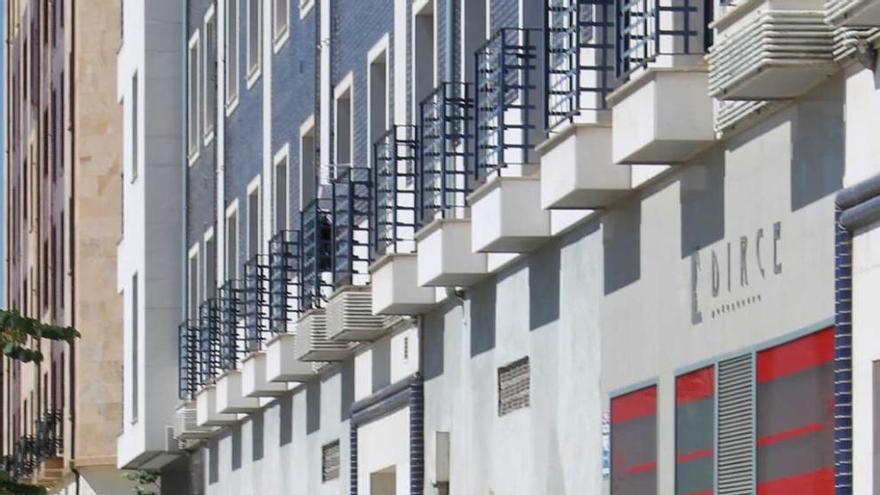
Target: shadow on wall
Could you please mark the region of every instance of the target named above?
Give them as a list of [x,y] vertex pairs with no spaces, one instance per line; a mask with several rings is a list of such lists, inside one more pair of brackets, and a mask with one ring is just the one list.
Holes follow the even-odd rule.
[[264,452],[264,410],[259,410],[251,415],[252,433],[252,461],[255,462],[259,461],[263,458]]
[[241,468],[242,464],[242,423],[237,423],[232,427],[231,444],[232,461],[231,463],[233,472]]
[[824,84],[815,90],[801,103],[796,106],[791,122],[792,142],[791,185],[791,209],[795,211],[839,190],[843,185],[844,134],[843,103],[845,97],[843,82],[837,78]]
[[686,258],[700,249],[723,239],[724,231],[725,196],[724,191],[725,167],[725,149],[717,145],[687,166],[681,168],[680,177],[681,233],[681,258]]
[[[423,353],[420,359],[424,380],[427,381],[440,376],[444,374],[445,342],[445,336],[444,325],[447,311],[435,311],[425,316],[423,333],[422,337],[424,341],[422,348],[431,351]],[[455,306],[448,310],[449,311],[461,311],[459,306]]]
[[561,257],[560,247],[558,243],[554,242],[533,255],[529,257],[528,269],[529,283],[529,330],[536,330],[547,324],[558,320],[560,312],[560,279]]
[[292,442],[293,424],[293,394],[288,394],[277,399],[279,410],[279,419],[280,423],[279,428],[279,446],[282,447],[291,443]]
[[311,434],[319,430],[321,421],[320,416],[321,390],[321,385],[320,381],[314,380],[307,383],[306,388],[306,433]]
[[385,338],[374,343],[372,349],[372,387],[371,392],[375,393],[390,385],[391,381],[390,371],[391,353],[391,338]]
[[493,277],[485,282],[478,285],[471,290],[470,309],[470,340],[471,357],[475,357],[483,353],[494,349],[496,333],[496,304],[497,294],[496,279]]
[[640,279],[640,234],[641,212],[641,197],[634,197],[630,203],[608,211],[603,217],[604,287],[604,294],[608,295]]
[[209,440],[208,449],[209,458],[208,473],[208,480],[209,484],[213,484],[219,482],[219,439],[215,438]]
[[340,369],[341,395],[341,402],[340,417],[343,421],[349,419],[351,414],[351,405],[354,401],[354,362],[353,358],[343,362]]

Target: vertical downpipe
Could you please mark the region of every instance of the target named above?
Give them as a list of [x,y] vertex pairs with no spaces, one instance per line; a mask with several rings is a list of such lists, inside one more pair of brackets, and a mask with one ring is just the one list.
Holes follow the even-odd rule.
[[834,465],[835,495],[851,495],[852,491],[852,234],[841,222],[843,209],[838,202],[835,206],[835,350],[834,373]]
[[182,189],[181,204],[182,225],[181,230],[181,252],[180,256],[181,270],[181,290],[180,297],[181,305],[180,309],[182,321],[187,318],[187,299],[188,269],[187,258],[188,252],[187,248],[188,218],[188,154],[189,126],[187,126],[189,89],[188,80],[188,67],[189,47],[188,43],[189,13],[189,0],[183,0],[181,4],[182,10],[181,14],[182,24],[181,28],[182,64],[181,82],[182,86],[181,117],[181,133],[182,137],[181,150]]

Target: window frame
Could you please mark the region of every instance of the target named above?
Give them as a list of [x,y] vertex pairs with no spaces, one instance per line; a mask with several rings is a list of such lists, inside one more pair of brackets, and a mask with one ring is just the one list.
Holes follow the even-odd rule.
[[[246,227],[247,251],[246,260],[251,259],[254,255],[258,254],[262,245],[262,224],[263,216],[262,199],[261,176],[257,175],[249,184],[246,189],[246,213],[247,223]],[[251,216],[252,203],[251,199],[256,194],[256,216],[253,220]],[[256,232],[253,231],[252,220],[256,222]],[[251,241],[255,243],[255,246],[251,245]],[[256,248],[256,252],[252,251],[254,247]]]
[[[240,232],[239,200],[235,198],[225,211],[224,226],[224,233],[225,237],[224,242],[224,276],[226,281],[238,278],[239,273],[240,247],[238,243]],[[230,222],[234,217],[235,223],[236,231],[234,236],[230,236],[229,230]],[[229,251],[230,244],[235,246],[235,259],[231,259]],[[230,268],[234,268],[235,273],[233,274]]]
[[[226,0],[225,4],[226,12],[224,24],[224,58],[225,98],[226,116],[230,115],[237,107],[240,97],[240,89],[239,85],[240,69],[240,7],[239,0]],[[234,60],[230,60],[229,51],[233,45],[235,54]],[[234,1],[234,12],[230,15],[229,3]],[[230,36],[231,32],[235,36]]]
[[300,15],[299,13],[300,19],[304,19],[312,10],[315,4],[315,0],[300,0],[299,5]]
[[[199,309],[198,308],[203,299],[202,295],[201,266],[200,244],[197,240],[188,251],[187,262],[187,318],[194,320],[198,318]],[[192,273],[195,268],[196,273]]]
[[[272,197],[272,227],[274,233],[290,228],[290,174],[289,143],[285,143],[275,154],[273,158],[272,173],[272,187],[271,191]],[[284,206],[283,204],[284,219],[283,223],[279,222],[277,213],[279,208],[276,192],[278,189],[278,176],[277,172],[282,163],[285,171],[284,184]]]
[[[247,45],[246,58],[247,88],[251,88],[259,78],[261,74],[262,64],[262,46],[263,28],[262,24],[263,18],[262,0],[245,0],[247,3],[246,11],[247,27]],[[256,38],[253,42],[256,43],[255,60],[251,59],[252,43],[252,35],[251,30],[256,27]],[[256,16],[256,20],[253,19],[252,5],[255,5],[257,10]]]
[[130,173],[130,183],[134,183],[138,177],[139,173],[139,147],[140,142],[139,135],[140,130],[139,119],[139,85],[140,83],[138,71],[134,71],[131,80],[132,84],[131,88],[130,101],[130,147],[131,158]]
[[[290,0],[272,0],[272,9],[273,48],[273,52],[277,53],[290,37],[291,32],[290,7]],[[278,8],[279,4],[284,4],[286,7],[286,12],[283,24],[279,27],[278,23],[279,15]]]
[[201,149],[199,126],[202,116],[200,108],[200,92],[201,80],[200,76],[202,63],[201,56],[200,30],[196,29],[188,42],[187,61],[187,143],[188,162],[191,167],[197,160]]
[[[386,132],[390,129],[391,115],[391,85],[392,87],[390,64],[390,37],[387,32],[368,52],[367,57],[366,71],[367,79],[367,144],[368,148],[367,151],[368,161],[372,163],[373,156],[372,149],[374,143]],[[374,112],[373,103],[373,89],[374,81],[372,68],[377,61],[384,58],[384,114],[383,131],[374,136],[373,131],[373,116]]]
[[[216,289],[217,279],[217,249],[216,238],[213,227],[209,227],[205,233],[202,240],[204,247],[204,254],[202,257],[202,271],[201,275],[202,285],[202,300],[208,299],[208,291]],[[209,252],[208,245],[213,245],[214,251],[214,267],[210,269],[209,260]],[[214,275],[213,288],[209,282],[208,275],[209,271],[213,271]]]
[[[217,91],[216,82],[218,70],[217,43],[218,34],[217,29],[217,17],[213,3],[209,8],[204,17],[202,29],[205,35],[205,41],[202,53],[203,64],[202,73],[203,74],[201,87],[203,104],[202,113],[202,133],[205,145],[209,145],[215,136],[216,126],[216,93]],[[213,118],[209,117],[210,100],[209,102],[210,87],[208,75],[210,65],[210,58],[209,43],[211,37],[208,29],[209,25],[212,26],[213,36],[213,45],[214,59],[213,61],[215,82],[213,92],[215,96],[215,100]]]
[[[317,170],[319,165],[315,162],[315,156],[311,156],[311,165],[313,177],[305,177],[304,162],[303,144],[306,139],[311,140],[313,146],[316,132],[315,117],[313,113],[301,124],[299,132],[299,140],[298,144],[299,154],[298,158],[299,190],[299,204],[301,209],[317,197],[317,191],[315,188],[317,184],[317,180],[314,176],[318,174]],[[305,189],[303,185],[307,179],[312,181],[310,191],[313,197],[307,199],[305,196]]]
[[[333,102],[333,135],[334,139],[332,144],[333,148],[333,163],[336,165],[345,165],[354,166],[355,154],[354,146],[355,138],[354,134],[355,118],[354,83],[353,73],[349,72],[346,76],[341,79],[334,89]],[[339,158],[339,140],[341,133],[339,131],[339,102],[345,97],[347,93],[349,112],[348,149],[349,156],[347,163],[342,163]]]

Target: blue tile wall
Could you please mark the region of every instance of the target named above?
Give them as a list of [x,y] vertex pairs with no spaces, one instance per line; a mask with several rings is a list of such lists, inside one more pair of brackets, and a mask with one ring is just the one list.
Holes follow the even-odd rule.
[[518,24],[518,0],[492,0],[490,11],[490,22],[491,30],[490,35],[500,28],[505,27],[516,27]]

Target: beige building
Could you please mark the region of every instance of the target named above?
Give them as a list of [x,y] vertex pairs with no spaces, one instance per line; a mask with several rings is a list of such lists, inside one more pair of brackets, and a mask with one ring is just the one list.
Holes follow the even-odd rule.
[[39,344],[45,358],[41,364],[24,364],[3,360],[0,451],[6,469],[18,478],[48,486],[51,493],[129,493],[123,474],[116,470],[115,448],[122,421],[122,370],[121,299],[115,288],[116,247],[121,237],[121,110],[116,99],[116,54],[120,38],[120,9],[118,0],[6,0],[6,72],[6,269],[7,307],[43,321],[76,327],[83,336],[74,346],[46,341]]

